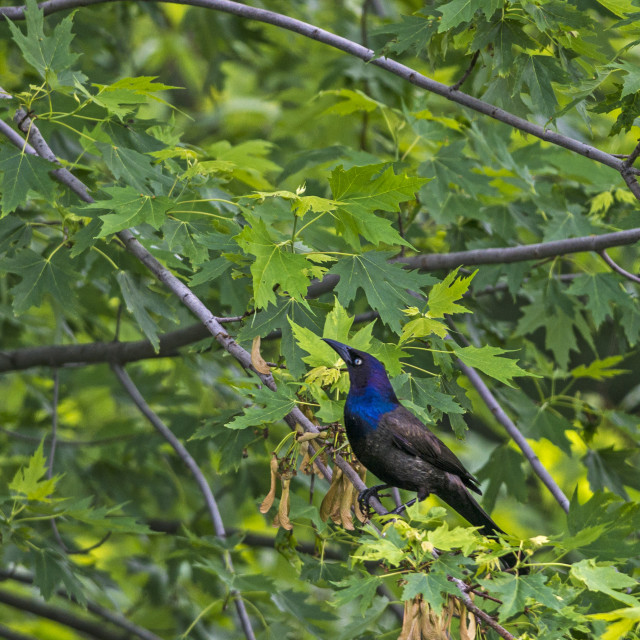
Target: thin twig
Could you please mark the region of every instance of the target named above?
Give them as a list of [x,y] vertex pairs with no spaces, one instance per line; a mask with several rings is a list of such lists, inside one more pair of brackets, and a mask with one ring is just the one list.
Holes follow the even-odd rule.
[[625,167],[631,167],[640,154],[640,139],[638,143],[631,154],[628,155],[624,161]]
[[463,602],[466,608],[474,614],[478,618],[484,622],[503,638],[506,640],[516,640],[518,639],[514,636],[498,623],[488,614],[474,604],[467,592],[467,586],[462,580],[448,575],[449,580],[454,583],[461,593],[459,597]]
[[480,52],[478,48],[474,53],[470,62],[467,68],[459,80],[455,84],[450,87],[452,91],[457,91],[467,79],[473,70],[477,62]]
[[[178,456],[191,472],[203,496],[216,536],[223,538],[227,537],[223,521],[214,496],[210,486],[195,460],[182,443],[151,409],[129,376],[120,365],[113,364],[112,369],[125,390],[143,415],[147,418],[152,425],[171,446]],[[231,592],[244,633],[248,640],[255,640],[255,636],[241,593],[232,588]],[[224,555],[226,565],[230,573],[234,573],[233,563],[229,551],[225,551]]]
[[609,256],[605,250],[602,250],[599,254],[606,263],[615,271],[621,275],[635,283],[640,284],[640,277],[634,274],[627,271],[621,267]]

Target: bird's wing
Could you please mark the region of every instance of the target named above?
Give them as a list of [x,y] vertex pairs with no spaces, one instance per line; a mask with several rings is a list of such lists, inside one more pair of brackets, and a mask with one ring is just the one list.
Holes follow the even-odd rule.
[[467,471],[462,463],[448,447],[423,424],[420,420],[404,407],[401,406],[382,416],[379,425],[387,429],[390,434],[395,445],[407,453],[422,459],[435,467],[458,476],[466,486],[476,492],[481,493],[477,485],[477,480]]

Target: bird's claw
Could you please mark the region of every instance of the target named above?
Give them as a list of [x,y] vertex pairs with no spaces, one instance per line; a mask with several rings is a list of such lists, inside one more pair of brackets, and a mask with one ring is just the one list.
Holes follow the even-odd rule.
[[369,487],[360,492],[358,499],[358,504],[362,513],[368,516],[370,509],[369,503],[372,497],[380,498],[379,491],[385,489],[390,486],[385,484],[382,484]]

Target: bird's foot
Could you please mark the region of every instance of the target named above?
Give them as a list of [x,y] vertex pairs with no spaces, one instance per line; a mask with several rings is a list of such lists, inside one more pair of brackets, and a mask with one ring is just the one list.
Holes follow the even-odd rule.
[[358,497],[358,502],[360,509],[364,514],[368,514],[370,508],[369,501],[373,497],[379,498],[379,491],[385,489],[390,486],[385,484],[375,485],[375,486],[366,488],[365,490],[361,491]]
[[403,512],[406,508],[412,505],[419,499],[415,498],[412,499],[405,503],[400,505],[394,509],[390,511],[389,510],[389,514],[399,514]]

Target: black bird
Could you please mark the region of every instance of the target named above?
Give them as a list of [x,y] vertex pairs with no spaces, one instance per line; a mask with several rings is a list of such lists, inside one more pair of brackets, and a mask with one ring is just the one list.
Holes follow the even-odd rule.
[[436,495],[487,536],[503,532],[471,495],[470,491],[481,494],[477,481],[464,467],[455,454],[397,399],[383,364],[371,355],[331,339],[324,339],[342,358],[347,365],[350,381],[350,387],[344,410],[344,424],[349,442],[358,460],[386,484],[362,491],[360,500],[366,502],[381,489],[391,486],[417,492],[417,500],[423,500],[432,493]]

